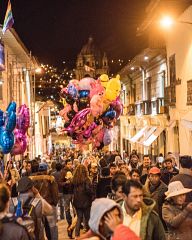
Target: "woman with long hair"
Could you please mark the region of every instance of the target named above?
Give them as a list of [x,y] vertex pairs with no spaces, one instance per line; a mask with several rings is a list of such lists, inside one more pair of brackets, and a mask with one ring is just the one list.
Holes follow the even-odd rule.
[[90,210],[92,202],[93,196],[92,186],[91,181],[89,178],[88,171],[86,167],[84,165],[80,164],[75,170],[72,182],[73,183],[74,197],[73,204],[75,208],[77,215],[77,222],[75,230],[75,237],[77,238],[80,234],[80,227],[84,216],[84,222],[86,230],[90,229],[89,228],[88,226],[88,222],[90,215]]

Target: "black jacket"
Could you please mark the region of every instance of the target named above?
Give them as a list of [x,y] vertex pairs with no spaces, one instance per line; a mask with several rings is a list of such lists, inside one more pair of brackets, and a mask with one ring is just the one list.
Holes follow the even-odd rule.
[[109,177],[101,177],[98,182],[97,187],[96,194],[97,198],[104,198],[102,197],[106,198],[109,192],[110,194],[111,190],[111,179],[113,178]]

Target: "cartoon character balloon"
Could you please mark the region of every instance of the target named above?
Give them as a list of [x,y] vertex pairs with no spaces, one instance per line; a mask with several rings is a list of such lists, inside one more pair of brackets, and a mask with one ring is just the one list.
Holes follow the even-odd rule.
[[30,123],[30,117],[29,108],[24,104],[18,108],[17,115],[17,120],[16,129],[14,130],[15,142],[15,143],[11,151],[11,154],[14,155],[22,154],[26,151],[27,145],[27,138],[26,133],[29,127]]
[[114,78],[110,79],[110,80],[107,84],[106,88],[105,97],[106,99],[112,101],[114,100],[119,96],[121,89],[120,76],[118,75],[117,74],[116,78]]
[[[93,148],[101,149],[106,145],[110,144],[112,137],[111,131],[122,112],[122,105],[119,97],[121,88],[120,77],[119,75],[109,80],[108,75],[102,74],[99,79],[95,79],[88,77],[84,78],[79,81],[75,80],[71,80],[66,88],[63,88],[60,94],[67,104],[64,105],[64,109],[60,111],[60,115],[64,118],[65,122],[63,131],[66,131],[68,136],[72,138],[73,143],[77,144],[84,145],[91,143],[93,144]],[[1,116],[0,119],[1,122]]]
[[0,148],[3,153],[6,154],[10,152],[14,144],[14,138],[13,131],[16,125],[16,104],[15,102],[11,102],[6,110],[7,111],[3,114],[2,110],[0,113]]

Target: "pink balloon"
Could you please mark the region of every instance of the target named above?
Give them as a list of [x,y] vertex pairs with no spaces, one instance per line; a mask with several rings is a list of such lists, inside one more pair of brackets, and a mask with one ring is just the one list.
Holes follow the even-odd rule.
[[110,105],[116,112],[116,118],[118,119],[121,114],[122,114],[123,108],[123,104],[121,102],[119,96],[116,100],[112,101]]
[[94,83],[96,81],[92,78],[88,77],[81,79],[79,83],[79,89],[82,90],[91,90],[91,83]]
[[14,131],[15,139],[15,143],[11,151],[11,154],[14,155],[23,154],[25,151],[27,147],[27,141],[25,133],[24,135],[23,132],[18,129],[15,129]]
[[64,129],[71,134],[76,131],[81,130],[81,129],[86,122],[87,120],[87,116],[90,112],[90,108],[85,108],[87,109],[84,109],[78,112],[72,120],[70,125],[66,128]]
[[96,80],[90,84],[91,86],[90,94],[90,98],[91,98],[95,95],[98,94],[99,95],[103,95],[105,91],[105,88],[101,85],[100,80]]
[[94,95],[91,100],[90,103],[91,112],[94,117],[97,117],[103,113],[103,100],[102,96],[101,96],[97,94],[98,95]]
[[29,127],[30,123],[30,117],[29,108],[24,104],[22,105],[18,108],[17,115],[17,121],[16,128],[21,130],[23,133],[27,133],[26,132]]

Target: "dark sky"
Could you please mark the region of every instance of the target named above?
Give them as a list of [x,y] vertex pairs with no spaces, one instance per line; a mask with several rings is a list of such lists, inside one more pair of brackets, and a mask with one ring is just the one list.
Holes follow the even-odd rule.
[[[33,55],[37,56],[40,62],[60,65],[64,60],[68,62],[74,62],[83,45],[87,42],[89,35],[93,36],[95,42],[100,49],[107,52],[107,55],[112,58],[120,58],[127,60],[139,51],[145,42],[140,38],[136,37],[136,29],[145,15],[145,7],[149,0],[11,0],[15,22],[14,27],[22,40],[29,50],[31,50]],[[0,19],[2,24],[8,0],[0,0],[0,4],[1,14]]]

